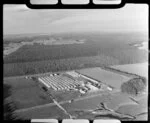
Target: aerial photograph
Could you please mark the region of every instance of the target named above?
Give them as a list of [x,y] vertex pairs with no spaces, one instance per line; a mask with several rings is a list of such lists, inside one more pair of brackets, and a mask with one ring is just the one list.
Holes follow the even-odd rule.
[[43,119],[56,119],[60,120],[65,119],[86,119],[90,120],[107,119],[115,119],[123,121],[148,121],[148,51],[148,4],[132,4],[130,3],[119,9],[30,9],[24,4],[4,4],[3,7],[3,106],[4,112],[3,114],[4,120],[20,120]]

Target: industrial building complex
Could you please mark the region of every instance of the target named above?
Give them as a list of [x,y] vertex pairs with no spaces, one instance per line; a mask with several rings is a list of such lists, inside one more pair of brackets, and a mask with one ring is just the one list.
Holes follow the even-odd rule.
[[111,90],[113,89],[103,83],[100,82],[90,78],[75,71],[71,71],[61,74],[51,74],[44,76],[38,78],[39,83],[40,82],[49,89],[53,89],[55,91],[60,91],[64,90],[66,91],[73,90],[78,91],[83,94],[87,92],[92,92],[97,90],[104,89],[104,88],[110,90]]

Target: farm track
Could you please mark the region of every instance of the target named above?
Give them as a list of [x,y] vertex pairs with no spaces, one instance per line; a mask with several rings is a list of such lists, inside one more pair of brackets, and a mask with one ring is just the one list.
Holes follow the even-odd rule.
[[55,104],[67,115],[71,118],[73,118],[73,116],[67,112],[68,111],[64,109],[55,99],[51,94],[52,93],[46,92],[50,99],[52,99]]
[[128,97],[137,104],[139,104],[139,102],[135,99],[132,97]]

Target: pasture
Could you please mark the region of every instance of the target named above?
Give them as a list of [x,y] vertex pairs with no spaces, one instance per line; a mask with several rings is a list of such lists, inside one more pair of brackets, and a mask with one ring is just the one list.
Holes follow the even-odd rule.
[[141,105],[143,104],[138,105],[134,105],[130,104],[132,105],[125,105],[118,108],[117,112],[119,113],[131,115],[133,116],[140,115],[140,114],[148,112],[148,110],[147,105]]
[[7,85],[11,86],[12,89],[19,89],[31,87],[37,86],[37,83],[35,82],[31,79],[26,79],[22,77],[20,78],[4,78],[4,84],[9,84]]
[[127,77],[120,74],[115,73],[110,71],[105,70],[98,67],[94,68],[85,69],[77,70],[77,72],[86,76],[94,79],[101,82],[111,86],[117,89],[120,89],[122,83],[123,83],[129,80],[130,78]]
[[148,80],[148,62],[144,62],[142,63],[130,64],[118,65],[114,65],[110,67],[112,68],[123,71],[130,73],[136,74],[147,78]]
[[110,109],[115,110],[119,108],[117,107],[120,107],[122,105],[132,104],[133,105],[137,105],[134,101],[129,98],[129,95],[119,92],[113,94],[111,94],[110,99],[110,100],[106,102],[107,107]]
[[58,102],[72,100],[70,99],[75,99],[79,97],[80,93],[79,91],[51,91],[51,95],[52,93],[53,97],[55,97],[55,98]]
[[62,104],[62,108],[63,107],[69,112],[74,111],[78,110],[77,111],[81,110],[84,111],[93,110],[99,107],[100,103],[103,102],[109,101],[110,95],[108,93],[104,93],[106,94],[93,96],[89,97],[86,97],[80,100],[80,99],[75,101],[71,103]]

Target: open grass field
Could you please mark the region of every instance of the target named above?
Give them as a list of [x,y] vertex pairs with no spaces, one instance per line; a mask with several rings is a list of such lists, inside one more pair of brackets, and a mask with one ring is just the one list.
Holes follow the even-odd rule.
[[98,67],[97,68],[93,68],[85,69],[77,70],[78,73],[79,71],[79,73],[92,78],[96,80],[100,81],[108,85],[110,85],[115,88],[120,89],[122,83],[123,83],[129,80],[130,78],[116,73],[102,69]]
[[143,114],[136,116],[135,122],[136,121],[145,121],[146,120],[147,122],[148,118],[148,113],[143,113]]
[[37,86],[37,83],[34,81],[30,79],[20,78],[4,78],[4,84],[9,84],[7,85],[11,86],[12,89],[19,89],[31,87]]
[[5,102],[10,102],[12,101],[16,108],[17,109],[27,108],[39,105],[41,105],[52,102],[52,101],[44,91],[39,87],[37,83],[36,84],[33,80],[22,78],[16,78],[18,79],[12,78],[14,79],[10,78],[12,79],[6,79],[5,78],[4,83],[10,86],[9,92],[10,90],[10,96],[6,98]]
[[16,105],[17,109],[27,108],[39,105],[48,104],[46,103],[51,103],[52,101],[46,94],[39,89],[39,87],[29,87],[27,88],[15,90],[12,90],[11,99],[14,103]]
[[21,112],[14,112],[14,116],[18,118],[19,119],[41,119],[39,118],[45,119],[49,119],[47,118],[52,119],[50,118],[55,119],[62,119],[69,118],[69,116],[65,114],[64,113],[60,108],[55,105],[53,106],[46,106],[41,108],[37,108]]
[[59,92],[55,91],[56,92],[52,91],[54,92],[51,91],[51,93],[55,99],[59,102],[61,101],[65,101],[73,99],[78,98],[80,94],[80,92],[76,91],[57,91]]
[[137,105],[136,103],[129,98],[129,95],[119,92],[118,92],[116,93],[115,93],[110,96],[110,100],[106,102],[106,104],[108,108],[113,110],[117,110],[119,106],[120,107],[122,105],[126,105],[130,104]]
[[141,105],[125,105],[118,108],[117,112],[130,115],[135,116],[135,115],[139,115],[139,114],[148,112],[148,110],[147,105],[139,104]]
[[114,110],[119,109],[117,108],[121,105],[129,104],[133,104],[136,105],[136,103],[130,99],[128,95],[123,94],[120,92],[113,94],[107,94],[99,95],[91,97],[81,100],[70,103],[64,104],[62,105],[65,109],[69,111],[78,110],[92,110],[98,108],[102,102],[106,104],[107,108]]
[[63,107],[69,112],[75,110],[73,111],[78,110],[92,110],[98,108],[98,107],[100,103],[100,102],[104,102],[109,100],[109,96],[106,94],[104,95],[99,95],[92,97],[88,98],[88,97],[82,100],[75,101],[71,103],[62,104],[62,108]]
[[140,121],[144,121],[148,119],[148,95],[146,94],[142,94],[140,95],[132,98],[138,102],[138,104],[136,105],[130,104],[126,105],[128,104],[120,106],[119,106],[117,110],[115,111],[119,113],[131,115],[135,117],[135,120]]
[[130,64],[121,65],[117,65],[111,66],[112,68],[116,69],[130,73],[136,74],[147,78],[148,80],[148,62],[143,62],[145,63]]
[[[125,119],[127,120],[129,118],[125,116],[127,114],[118,114],[122,112],[120,112],[116,113],[115,110],[116,110],[122,105],[132,105],[130,104],[137,106],[137,104],[131,100],[130,99],[127,95],[121,95],[121,93],[115,93],[114,95],[110,94],[106,95],[98,96],[93,97],[81,100],[70,103],[62,104],[63,107],[72,115],[82,119],[83,118],[93,119],[98,118],[96,119],[103,118],[112,118]],[[95,109],[99,109],[99,113],[95,114],[92,113],[93,109],[94,111]],[[106,110],[104,109],[100,103],[104,103],[105,105]],[[109,110],[113,110],[115,111],[113,112],[109,111]],[[131,109],[129,110],[132,110],[132,107],[130,107]],[[106,109],[110,109],[108,110]]]

